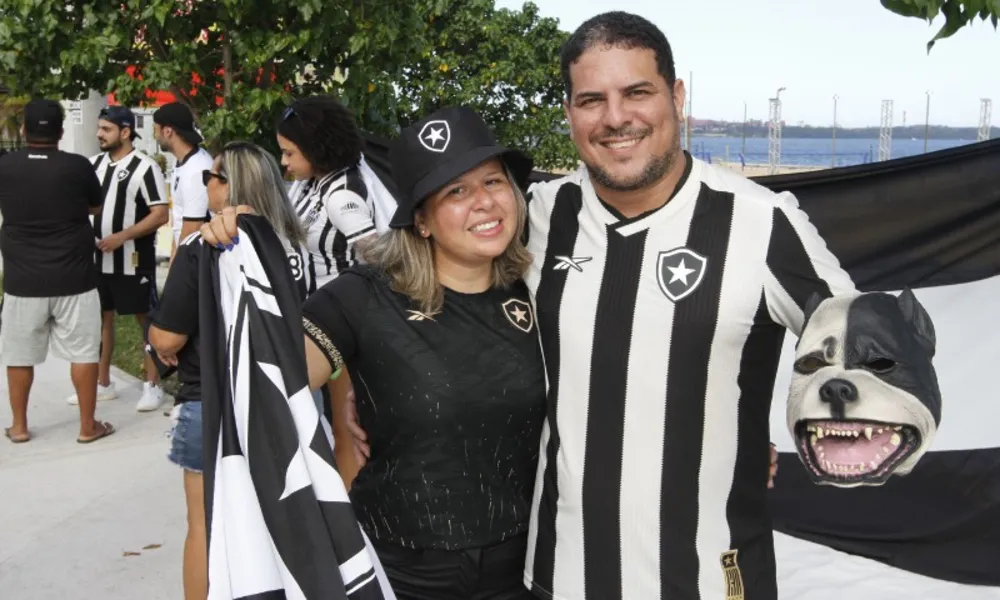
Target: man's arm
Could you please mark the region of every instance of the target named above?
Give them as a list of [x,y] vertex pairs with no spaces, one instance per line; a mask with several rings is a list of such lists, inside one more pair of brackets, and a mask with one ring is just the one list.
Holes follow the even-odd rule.
[[179,195],[183,202],[182,223],[179,240],[184,240],[191,234],[199,231],[201,226],[208,220],[208,206],[207,189],[200,177],[192,177],[188,176],[179,181]]
[[143,184],[139,192],[150,212],[145,218],[120,232],[109,235],[98,242],[98,246],[103,253],[112,252],[116,250],[127,241],[152,234],[169,221],[168,204],[165,181],[157,164],[148,168],[143,178]]
[[82,180],[82,186],[88,205],[88,211],[91,216],[98,216],[102,211],[104,199],[102,195],[101,183],[89,160],[84,159],[80,161],[80,176]]
[[840,265],[839,260],[828,248],[826,243],[792,194],[786,192],[778,195],[778,203],[774,210],[772,228],[767,257],[768,274],[765,281],[765,297],[772,318],[798,336],[803,326],[805,304],[814,293],[823,298],[856,292],[856,287],[850,276]]

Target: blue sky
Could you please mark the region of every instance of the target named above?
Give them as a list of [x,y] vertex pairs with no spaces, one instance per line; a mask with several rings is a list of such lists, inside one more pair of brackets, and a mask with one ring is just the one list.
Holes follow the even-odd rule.
[[[944,22],[939,16],[931,26],[922,20],[900,17],[884,9],[877,0],[560,0],[534,0],[543,16],[557,18],[563,30],[570,31],[592,15],[609,10],[623,10],[643,15],[663,29],[673,47],[678,74],[685,79],[693,72],[693,117],[742,121],[745,100],[749,118],[767,119],[768,99],[782,85],[783,119],[790,124],[830,125],[833,118],[833,95],[838,94],[837,121],[841,127],[879,125],[882,99],[894,100],[894,125],[902,125],[904,110],[907,124],[924,124],[926,91],[930,90],[930,122],[934,124],[977,127],[979,120],[980,98],[993,98],[992,125],[1000,125],[1000,79],[995,68],[1000,58],[1000,34],[990,23],[977,21],[948,40],[939,41],[928,56],[925,45]],[[496,0],[497,7],[521,8],[523,0]]]

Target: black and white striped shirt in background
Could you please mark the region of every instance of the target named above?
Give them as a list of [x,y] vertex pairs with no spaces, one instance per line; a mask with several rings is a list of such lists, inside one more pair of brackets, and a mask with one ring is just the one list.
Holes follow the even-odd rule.
[[533,186],[529,209],[529,249],[536,258],[526,278],[536,304],[549,387],[548,415],[543,435],[524,582],[544,597],[560,600],[664,599],[675,600],[777,599],[773,541],[766,502],[769,455],[769,410],[785,328],[798,335],[802,324],[802,308],[813,291],[826,296],[855,288],[790,194],[778,195],[732,172],[687,157],[688,169],[674,197],[661,208],[628,220],[597,198],[585,168],[558,180]]
[[[102,187],[103,206],[101,214],[94,219],[95,235],[98,239],[120,232],[142,221],[150,212],[150,207],[168,204],[165,179],[159,165],[148,156],[136,149],[118,161],[113,163],[108,153],[103,153],[90,158]],[[140,238],[126,241],[120,248],[109,254],[95,250],[96,261],[101,273],[120,275],[150,274],[155,272],[156,265],[155,244],[156,232]]]
[[322,177],[295,182],[289,192],[295,210],[307,231],[306,246],[309,252],[305,266],[311,293],[350,267],[358,264],[355,245],[359,240],[377,233],[373,219],[374,209],[368,196],[366,187],[356,167]]

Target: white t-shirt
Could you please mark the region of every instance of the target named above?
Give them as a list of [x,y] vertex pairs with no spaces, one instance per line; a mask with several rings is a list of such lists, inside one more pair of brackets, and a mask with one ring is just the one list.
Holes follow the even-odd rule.
[[199,147],[178,163],[174,169],[172,183],[172,224],[174,241],[179,244],[179,238],[184,220],[206,221],[208,217],[208,211],[207,190],[202,180],[202,171],[211,169],[214,161],[211,155],[204,148]]

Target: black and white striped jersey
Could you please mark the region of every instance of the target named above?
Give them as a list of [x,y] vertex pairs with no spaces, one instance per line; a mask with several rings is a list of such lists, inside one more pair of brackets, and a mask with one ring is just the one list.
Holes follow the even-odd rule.
[[310,294],[348,268],[359,263],[354,245],[360,240],[377,232],[373,220],[374,208],[368,196],[366,187],[355,167],[322,177],[295,182],[289,190],[289,194],[300,220],[307,231],[307,254],[305,267],[308,271],[309,290]]
[[[90,158],[102,187],[103,206],[101,214],[94,218],[95,237],[99,239],[111,234],[120,232],[142,221],[150,212],[150,208],[157,205],[168,205],[168,200],[164,177],[159,165],[148,156],[136,149],[115,163],[108,153],[102,153]],[[131,275],[155,273],[156,263],[155,246],[156,232],[140,238],[126,241],[121,247],[110,254],[95,250],[95,259],[99,269],[103,274]]]
[[525,584],[543,597],[561,600],[773,600],[777,598],[772,532],[767,507],[770,402],[785,331],[800,332],[805,303],[814,291],[826,296],[855,289],[853,283],[790,194],[775,194],[735,173],[686,157],[688,168],[674,196],[662,208],[628,219],[598,199],[585,168],[558,180],[535,185],[531,191],[528,247],[536,258],[526,278],[536,306],[548,384],[547,420],[543,433],[525,573]]

